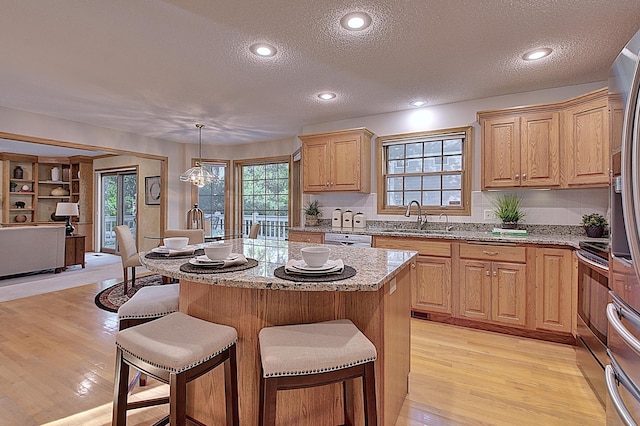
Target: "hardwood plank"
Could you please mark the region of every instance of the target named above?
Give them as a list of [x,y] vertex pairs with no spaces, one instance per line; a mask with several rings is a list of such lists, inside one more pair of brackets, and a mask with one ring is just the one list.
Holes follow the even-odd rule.
[[[575,364],[575,349],[571,346],[412,319],[410,392],[401,409],[397,426],[437,425],[605,425],[604,411]],[[91,284],[66,290],[0,303],[0,425],[66,425],[101,426],[110,424],[113,392],[114,342],[117,329],[116,315],[98,309],[92,300],[103,284]],[[155,407],[129,413],[129,425],[149,425],[165,413],[166,407]],[[135,398],[166,393],[166,387],[151,380],[147,390],[136,389]]]

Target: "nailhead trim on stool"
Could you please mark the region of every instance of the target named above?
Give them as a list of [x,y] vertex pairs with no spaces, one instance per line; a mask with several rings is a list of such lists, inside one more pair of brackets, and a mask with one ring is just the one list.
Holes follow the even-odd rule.
[[260,386],[260,425],[275,425],[276,415],[276,394],[278,390],[293,389],[317,386],[341,382],[343,387],[345,424],[353,424],[354,411],[353,402],[345,387],[345,380],[362,377],[366,425],[377,425],[374,362],[377,356],[376,349],[372,342],[348,319],[315,323],[268,327],[262,329],[259,334],[259,339],[262,370]]
[[[238,425],[238,404],[236,350],[237,333],[234,328],[202,320],[180,312],[175,312],[161,318],[122,330],[116,336],[116,369],[113,414],[113,425],[126,425],[126,410],[165,403],[170,403],[170,425],[181,426],[186,425],[186,387],[188,382],[224,363],[227,425]],[[127,384],[130,365],[150,376],[170,385],[170,397],[131,403],[127,403]]]

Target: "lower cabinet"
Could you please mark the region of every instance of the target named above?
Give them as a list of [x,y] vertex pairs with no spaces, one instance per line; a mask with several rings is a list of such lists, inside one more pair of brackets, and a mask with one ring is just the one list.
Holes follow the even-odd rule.
[[572,313],[574,309],[572,295],[576,290],[577,277],[573,278],[573,261],[572,250],[568,249],[542,248],[536,248],[536,320],[535,325],[537,329],[562,332],[572,332],[572,323],[576,315]]
[[447,241],[433,240],[421,238],[407,238],[376,236],[373,241],[374,247],[391,249],[417,251],[419,255],[416,262],[416,280],[412,287],[412,310],[425,313],[434,312],[452,314],[452,297],[451,274],[452,261],[451,256],[452,244]]
[[490,321],[516,326],[525,326],[526,320],[526,264],[460,259],[460,303],[459,316],[471,319]]

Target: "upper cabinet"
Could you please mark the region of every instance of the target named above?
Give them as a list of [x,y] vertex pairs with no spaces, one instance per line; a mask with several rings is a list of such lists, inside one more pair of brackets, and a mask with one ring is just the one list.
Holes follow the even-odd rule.
[[327,133],[299,136],[302,142],[303,192],[309,193],[330,192],[358,192],[369,193],[371,177],[371,139],[373,135],[369,130],[363,128]]
[[609,143],[607,97],[606,88],[561,103],[503,110],[478,112],[478,118],[482,131],[482,189],[530,187],[539,188],[595,187],[608,185]]
[[609,117],[607,95],[606,90],[589,94],[574,100],[563,112],[565,151],[565,173],[566,185],[570,187],[579,186],[606,186],[609,182]]

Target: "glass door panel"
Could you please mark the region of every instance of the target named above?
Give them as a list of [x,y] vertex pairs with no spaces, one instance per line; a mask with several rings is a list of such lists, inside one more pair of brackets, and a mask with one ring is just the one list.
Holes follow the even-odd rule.
[[114,253],[118,251],[116,242],[115,227],[123,224],[127,225],[131,229],[134,239],[136,238],[137,187],[137,172],[114,172],[102,173],[101,178],[101,198],[100,202],[101,210],[101,226],[100,241],[101,251],[105,252]]

